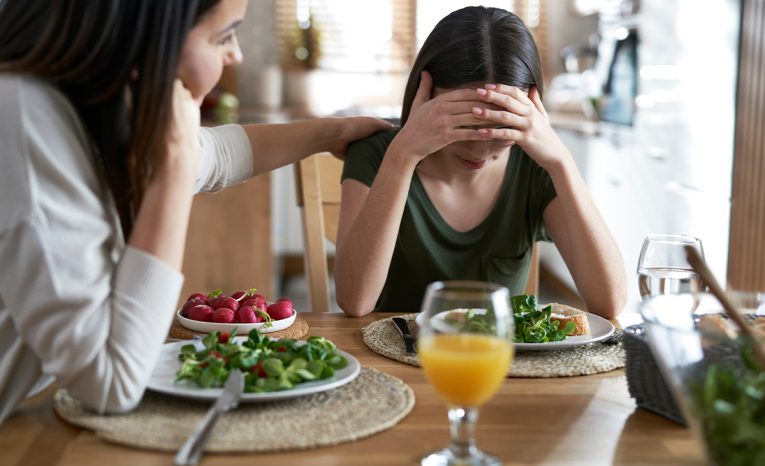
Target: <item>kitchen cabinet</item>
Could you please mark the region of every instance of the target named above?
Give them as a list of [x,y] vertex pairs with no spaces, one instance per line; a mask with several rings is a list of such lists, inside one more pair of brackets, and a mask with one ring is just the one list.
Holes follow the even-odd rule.
[[[652,146],[636,136],[632,128],[601,124],[596,134],[558,127],[556,131],[571,152],[594,201],[610,230],[624,259],[628,288],[627,311],[635,311],[640,301],[636,281],[637,263],[644,236],[654,233],[681,233],[700,237],[704,244],[708,262],[723,284],[726,267],[730,203],[728,199],[687,185],[672,166],[672,155],[662,156],[657,146]],[[544,242],[540,253],[543,266],[569,287],[575,289],[573,279],[555,246]]]

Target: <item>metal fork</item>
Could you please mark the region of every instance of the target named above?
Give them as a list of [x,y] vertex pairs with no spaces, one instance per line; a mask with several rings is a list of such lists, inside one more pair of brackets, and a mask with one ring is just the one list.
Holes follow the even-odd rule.
[[242,392],[243,378],[243,374],[239,369],[231,372],[220,396],[210,408],[203,419],[198,425],[195,430],[179,450],[175,458],[175,466],[192,466],[197,464],[211,432],[215,424],[222,414],[237,407]]

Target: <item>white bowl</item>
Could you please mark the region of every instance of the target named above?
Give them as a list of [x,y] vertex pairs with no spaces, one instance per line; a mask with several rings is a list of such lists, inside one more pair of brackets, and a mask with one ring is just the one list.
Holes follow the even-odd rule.
[[297,311],[293,309],[293,315],[284,319],[272,321],[272,327],[265,328],[265,322],[255,323],[220,323],[200,321],[187,318],[181,315],[180,308],[177,312],[177,318],[181,325],[186,328],[197,332],[208,333],[215,331],[230,333],[237,327],[237,335],[246,335],[253,329],[257,328],[261,334],[269,333],[285,329],[291,326],[294,322],[297,315]]

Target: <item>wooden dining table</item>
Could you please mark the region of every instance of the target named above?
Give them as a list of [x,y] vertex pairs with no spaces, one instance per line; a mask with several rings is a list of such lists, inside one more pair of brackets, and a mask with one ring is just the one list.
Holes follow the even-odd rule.
[[[676,466],[705,464],[701,445],[686,428],[637,407],[628,392],[624,370],[617,370],[599,375],[556,378],[507,378],[495,396],[480,410],[476,438],[478,447],[499,456],[506,465],[669,465]],[[381,356],[368,349],[362,341],[361,328],[375,320],[390,316],[386,314],[374,314],[359,318],[350,318],[340,314],[320,314],[300,313],[309,325],[309,335],[322,335],[358,358],[362,365],[372,367],[401,379],[414,389],[416,404],[408,416],[388,430],[350,443],[302,451],[274,453],[210,454],[202,458],[200,465],[277,465],[281,466],[320,465],[415,465],[427,453],[446,446],[450,442],[446,407],[426,379],[422,370]],[[26,401],[0,428],[0,466],[56,465],[61,466],[144,466],[172,464],[174,453],[135,449],[106,442],[91,432],[68,424],[57,417],[53,410],[52,396],[55,386]],[[299,431],[286,435],[300,435]],[[318,429],[322,426],[304,426]]]

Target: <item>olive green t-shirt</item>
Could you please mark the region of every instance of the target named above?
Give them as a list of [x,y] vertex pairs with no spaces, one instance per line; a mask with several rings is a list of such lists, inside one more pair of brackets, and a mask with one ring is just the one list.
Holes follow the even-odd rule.
[[[509,288],[511,294],[520,294],[524,289],[530,267],[531,249],[536,240],[549,240],[543,222],[543,211],[556,194],[552,181],[547,173],[517,145],[512,147],[500,196],[487,218],[475,228],[466,232],[458,232],[448,225],[432,203],[419,178],[415,172],[409,191],[390,266],[384,287],[374,310],[405,312],[419,312],[426,286],[434,281],[445,280],[478,280],[498,283]],[[352,144],[348,149],[341,179],[354,179],[370,187],[379,169],[388,146],[397,133],[397,130],[376,134]]]

